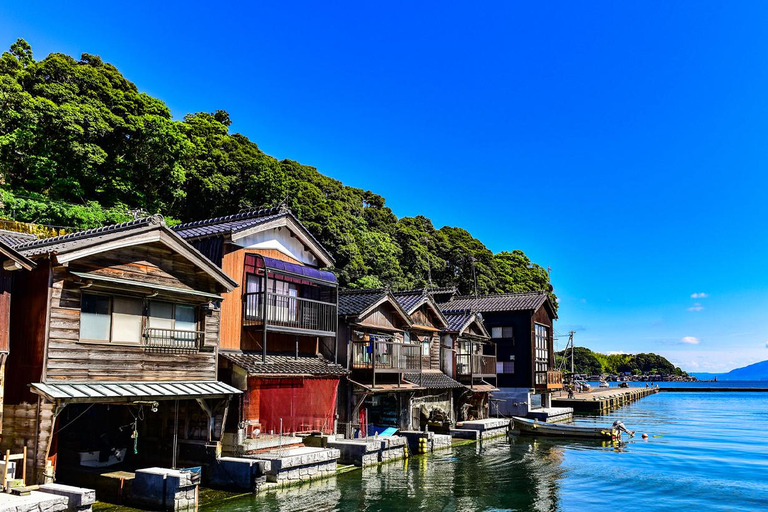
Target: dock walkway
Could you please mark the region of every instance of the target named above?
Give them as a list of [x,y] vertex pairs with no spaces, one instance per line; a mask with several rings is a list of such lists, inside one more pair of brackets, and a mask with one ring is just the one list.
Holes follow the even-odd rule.
[[649,388],[615,388],[600,388],[584,393],[575,393],[573,398],[568,398],[567,393],[561,392],[562,397],[552,397],[552,405],[556,407],[571,407],[576,412],[599,414],[605,413],[636,401],[644,397],[659,392],[659,388],[655,387]]

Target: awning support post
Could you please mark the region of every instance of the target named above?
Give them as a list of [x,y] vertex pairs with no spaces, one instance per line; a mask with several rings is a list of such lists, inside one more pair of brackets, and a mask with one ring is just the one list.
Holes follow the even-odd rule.
[[197,398],[196,400],[205,413],[208,419],[208,433],[207,437],[209,442],[212,441],[213,436],[214,424],[214,416],[213,411],[206,401],[201,398]]
[[176,469],[177,460],[178,438],[179,411],[179,399],[174,400],[175,405],[174,420],[174,428],[172,448],[172,464],[171,468]]

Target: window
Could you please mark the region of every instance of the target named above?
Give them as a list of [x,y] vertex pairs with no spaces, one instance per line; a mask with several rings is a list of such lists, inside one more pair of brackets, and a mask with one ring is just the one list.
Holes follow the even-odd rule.
[[81,339],[99,341],[110,341],[111,319],[111,301],[109,297],[87,294],[83,294],[81,301],[81,331],[80,335]]
[[536,384],[546,384],[546,373],[549,368],[549,352],[548,347],[549,335],[549,331],[548,327],[540,324],[535,324],[535,372],[536,370],[535,381]]
[[431,338],[429,337],[425,337],[422,341],[422,356],[427,357],[431,356],[430,355],[430,344]]
[[148,310],[145,314],[145,299],[123,296],[112,296],[83,293],[81,298],[80,339],[84,341],[126,344],[139,344],[143,342],[144,327],[187,332],[197,330],[197,313],[195,306],[150,300]]
[[501,338],[505,338],[509,339],[514,338],[513,328],[510,326],[500,326],[498,327],[492,327],[491,332],[491,337],[496,339]]

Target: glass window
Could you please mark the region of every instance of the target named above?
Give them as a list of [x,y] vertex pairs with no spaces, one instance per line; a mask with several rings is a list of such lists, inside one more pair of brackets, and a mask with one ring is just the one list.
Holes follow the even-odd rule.
[[175,310],[175,330],[192,331],[197,330],[196,314],[194,306],[176,305]]
[[120,343],[140,343],[142,331],[143,309],[143,302],[141,299],[122,297],[113,297],[112,325],[112,341]]
[[502,330],[502,337],[505,338],[513,338],[514,336],[512,327],[503,327]]
[[501,338],[502,336],[502,327],[492,327],[491,332],[492,339],[493,338]]
[[111,316],[111,304],[110,297],[87,294],[83,294],[81,301],[80,338],[85,340],[110,341]]
[[422,341],[422,356],[429,357],[430,355],[430,339],[429,337],[425,337]]
[[173,313],[174,305],[166,302],[150,301],[149,314],[149,327],[159,329],[173,329],[174,325],[173,321],[174,317]]

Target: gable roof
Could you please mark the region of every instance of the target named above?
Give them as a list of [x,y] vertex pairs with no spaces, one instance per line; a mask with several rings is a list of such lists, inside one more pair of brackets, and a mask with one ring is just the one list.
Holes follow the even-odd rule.
[[500,294],[472,296],[459,296],[454,298],[450,301],[440,305],[443,310],[448,310],[467,309],[481,313],[498,312],[523,311],[535,311],[546,304],[553,314],[554,318],[558,318],[556,312],[546,292],[530,292],[526,293]]
[[[35,263],[26,257],[22,255],[6,243],[0,239],[0,255],[1,255],[8,259],[3,263],[3,267],[7,270],[12,270],[21,269],[30,270],[36,267]],[[8,262],[9,259],[11,263],[10,267],[6,267],[5,263]]]
[[159,242],[185,257],[212,277],[229,292],[238,284],[212,262],[166,226],[162,216],[156,215],[131,221],[49,238],[33,240],[13,247],[20,254],[28,258],[55,254],[59,263],[66,263],[86,256],[124,247],[146,243]]
[[411,315],[423,305],[425,305],[435,313],[444,328],[448,323],[428,289],[413,290],[394,292],[393,295],[406,312]]
[[408,327],[412,325],[409,313],[404,309],[390,291],[385,289],[362,289],[360,290],[340,290],[338,298],[338,315],[353,317],[360,319],[367,315],[380,305],[388,301],[404,320]]
[[289,209],[282,207],[256,209],[236,214],[185,223],[175,226],[171,228],[182,237],[188,240],[197,240],[218,237],[227,237],[233,242],[257,232],[276,227],[288,226],[306,246],[310,247],[315,256],[326,266],[333,266],[334,260],[331,255],[323,246],[293,214]]
[[349,373],[342,365],[334,363],[319,356],[301,356],[297,357],[286,355],[267,355],[264,363],[261,354],[250,352],[220,351],[219,355],[242,368],[250,375],[268,375],[272,374],[287,375],[343,376]]
[[447,332],[461,334],[475,321],[480,328],[483,337],[491,338],[486,329],[481,315],[480,314],[467,309],[460,310],[443,310],[442,312],[448,323],[448,327],[444,330]]

